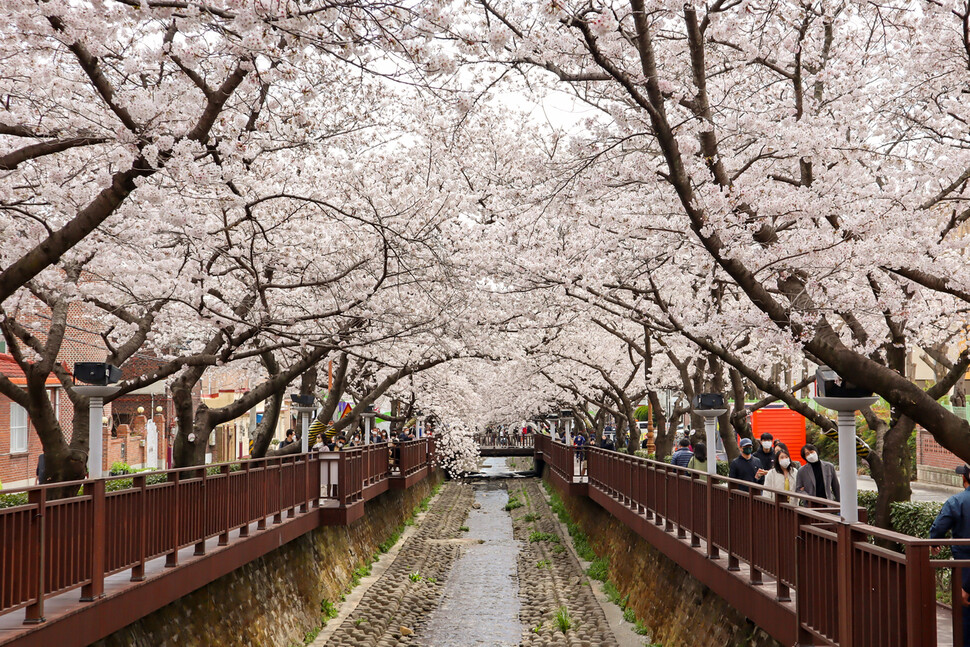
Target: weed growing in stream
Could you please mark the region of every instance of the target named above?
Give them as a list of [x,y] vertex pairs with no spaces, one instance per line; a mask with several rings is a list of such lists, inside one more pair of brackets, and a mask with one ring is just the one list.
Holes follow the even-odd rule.
[[548,560],[541,560],[536,563],[537,568],[542,569],[551,567],[551,562]]
[[606,558],[598,558],[593,560],[587,570],[587,574],[590,578],[604,582],[608,579],[609,563]]
[[568,609],[564,606],[560,606],[556,612],[555,623],[558,629],[564,634],[572,627],[572,621]]
[[560,538],[553,533],[546,533],[535,530],[529,535],[529,543],[536,543],[543,541],[554,543],[560,543]]
[[469,527],[464,525],[459,528],[459,531],[463,532],[467,532],[469,531]]
[[534,513],[529,513],[523,516],[523,520],[530,523],[536,521],[540,518],[538,514]]
[[524,503],[518,500],[518,498],[514,495],[510,495],[507,503],[504,507],[505,511],[511,512],[513,510],[524,506]]

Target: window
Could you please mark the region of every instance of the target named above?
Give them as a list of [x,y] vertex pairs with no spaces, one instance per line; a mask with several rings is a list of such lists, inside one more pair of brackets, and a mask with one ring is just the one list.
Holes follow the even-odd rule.
[[10,409],[10,453],[21,453],[27,451],[28,443],[28,420],[27,411],[18,404],[11,402]]

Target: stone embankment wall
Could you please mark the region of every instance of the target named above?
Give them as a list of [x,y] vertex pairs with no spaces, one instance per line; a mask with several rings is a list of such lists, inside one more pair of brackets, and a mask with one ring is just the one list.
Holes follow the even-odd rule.
[[287,647],[304,644],[307,633],[320,626],[323,601],[335,603],[348,586],[356,569],[369,562],[383,542],[409,518],[419,504],[441,480],[440,472],[405,491],[390,491],[366,503],[363,518],[346,527],[322,527],[284,545],[272,552],[170,604],[96,643],[94,647]]
[[598,556],[608,558],[610,579],[623,596],[629,595],[628,605],[633,608],[638,619],[651,630],[650,642],[667,647],[784,647],[676,563],[588,498],[560,495],[570,516],[584,531]]

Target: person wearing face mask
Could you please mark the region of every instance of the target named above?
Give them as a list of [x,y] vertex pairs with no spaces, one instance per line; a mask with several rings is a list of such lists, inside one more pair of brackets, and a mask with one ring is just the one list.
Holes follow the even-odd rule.
[[[777,490],[792,491],[795,489],[796,474],[798,469],[796,465],[792,462],[787,450],[783,449],[777,453],[775,464],[766,474],[764,483],[765,487]],[[770,498],[774,499],[774,494],[769,492],[764,493]],[[787,501],[789,497],[783,497],[782,501]]]
[[[747,481],[761,485],[764,483],[764,477],[767,472],[762,466],[759,460],[753,456],[753,444],[750,438],[742,438],[739,445],[741,450],[741,455],[730,462],[729,478]],[[747,492],[748,488],[744,486],[738,486],[739,490]]]
[[840,500],[839,484],[835,468],[832,464],[819,458],[817,447],[811,444],[807,444],[802,447],[801,455],[807,464],[797,472],[795,484],[795,491],[800,493],[836,501]]
[[[948,498],[932,525],[928,535],[932,539],[943,539],[949,532],[954,539],[970,539],[970,465],[960,465],[954,471],[962,477],[963,491]],[[964,568],[962,572],[963,626],[963,647],[970,645],[970,568]],[[954,559],[970,559],[970,546],[952,545],[951,550]],[[931,549],[932,555],[938,555],[941,547],[937,546]]]
[[774,466],[775,461],[774,442],[772,434],[766,432],[761,435],[760,442],[752,455],[758,459],[762,466],[766,470],[771,470]]

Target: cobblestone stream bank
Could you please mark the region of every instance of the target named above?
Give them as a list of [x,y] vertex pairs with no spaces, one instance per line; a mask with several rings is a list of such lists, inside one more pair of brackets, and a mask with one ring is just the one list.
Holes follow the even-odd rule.
[[417,645],[414,634],[437,604],[445,581],[460,551],[460,529],[475,497],[471,485],[455,482],[450,482],[445,484],[415,533],[407,539],[387,571],[367,591],[356,608],[325,644],[332,646],[357,647],[389,647],[393,645]]
[[[462,552],[481,539],[463,525],[475,500],[475,486],[459,482],[448,482],[385,572],[363,594],[357,606],[328,639],[315,641],[314,646],[391,647],[401,645],[475,645],[507,643],[470,616],[467,623],[450,618],[448,623],[429,621],[441,602],[448,578],[462,578],[452,571]],[[526,647],[623,647],[617,640],[583,570],[544,495],[539,479],[511,479],[490,484],[489,488],[507,487],[511,511],[489,510],[487,514],[511,514],[513,534],[519,549],[514,563],[518,582],[520,645]],[[458,606],[443,605],[440,610],[467,613],[477,599],[483,614],[499,592],[494,586],[467,584],[460,586],[466,599]],[[507,539],[501,548],[515,551]]]
[[522,646],[530,647],[617,647],[618,643],[579,563],[571,550],[566,547],[570,540],[563,532],[544,496],[538,479],[529,479],[509,483],[510,496],[523,505],[512,510],[514,535],[523,542],[518,558],[518,571],[522,608],[520,617],[523,625]]

